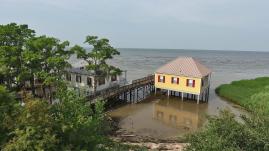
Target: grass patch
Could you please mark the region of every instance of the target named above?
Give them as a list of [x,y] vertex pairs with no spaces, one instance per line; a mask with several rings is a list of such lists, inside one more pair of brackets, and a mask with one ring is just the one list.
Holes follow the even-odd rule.
[[269,77],[260,77],[262,78],[258,78],[249,80],[243,80],[231,82],[230,84],[223,84],[216,88],[216,93],[220,96],[230,101],[240,105],[251,111],[253,111],[257,109],[257,108],[261,109],[262,108],[264,112],[269,113]]

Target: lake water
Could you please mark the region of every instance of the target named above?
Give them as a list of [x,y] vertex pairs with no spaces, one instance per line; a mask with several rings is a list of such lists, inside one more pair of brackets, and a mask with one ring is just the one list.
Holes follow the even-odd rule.
[[215,95],[214,89],[219,85],[224,83],[228,83],[234,80],[255,78],[256,77],[269,75],[269,53],[263,52],[250,52],[228,51],[216,51],[194,50],[176,50],[154,49],[120,49],[121,55],[115,58],[112,63],[124,70],[127,70],[128,80],[136,79],[152,73],[159,67],[169,61],[179,56],[188,56],[196,58],[213,71],[210,94],[210,99],[208,103],[202,103],[197,105],[195,101],[186,101],[182,102],[180,98],[174,97],[167,98],[167,96],[159,95],[153,96],[146,101],[136,104],[129,104],[118,108],[108,113],[111,117],[119,119],[119,126],[123,129],[138,135],[144,136],[144,135],[162,139],[179,136],[199,129],[205,123],[205,114],[213,115],[217,115],[221,109],[227,109],[238,115],[245,111],[233,104],[225,101]]
[[218,85],[241,79],[247,79],[269,75],[269,53],[263,52],[223,51],[191,50],[147,49],[119,49],[121,55],[116,57],[111,63],[119,67],[123,70],[127,70],[127,79],[130,80],[136,79],[153,73],[159,67],[167,62],[180,56],[187,56],[196,58],[213,71],[212,76],[209,102],[197,105],[195,101],[186,101],[182,102],[180,98],[174,97],[167,98],[167,96],[162,95],[152,96],[146,101],[136,104],[129,104],[113,110],[108,113],[111,117],[119,120],[119,126],[123,129],[137,135],[163,139],[179,136],[197,130],[202,127],[205,122],[205,115],[217,115],[221,109],[227,109],[238,115],[242,114],[244,111],[232,103],[227,102],[218,97],[215,93],[214,90]]

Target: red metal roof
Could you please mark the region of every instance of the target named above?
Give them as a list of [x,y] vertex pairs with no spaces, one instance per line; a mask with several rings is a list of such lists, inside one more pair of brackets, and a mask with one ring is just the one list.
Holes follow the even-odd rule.
[[205,66],[201,64],[198,60],[191,57],[178,57],[177,59],[173,60],[162,66],[155,72],[157,73],[168,74],[181,76],[192,77],[201,78],[211,73],[211,70],[209,69]]

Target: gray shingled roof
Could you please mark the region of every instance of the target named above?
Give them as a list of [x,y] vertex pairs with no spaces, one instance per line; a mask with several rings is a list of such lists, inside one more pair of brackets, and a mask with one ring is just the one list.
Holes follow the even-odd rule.
[[77,67],[75,68],[70,68],[66,69],[67,72],[72,73],[84,75],[90,75],[88,76],[94,75],[94,72],[93,71],[89,71],[81,67]]
[[207,68],[207,67],[203,65],[197,60],[191,57],[179,57],[176,59],[171,61],[157,69],[156,73],[168,74],[181,76],[192,77],[201,78],[211,73],[211,70]]

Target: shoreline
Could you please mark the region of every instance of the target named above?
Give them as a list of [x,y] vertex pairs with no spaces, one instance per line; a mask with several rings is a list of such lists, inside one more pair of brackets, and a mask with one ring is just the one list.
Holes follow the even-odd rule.
[[234,81],[228,84],[224,84],[220,85],[215,89],[215,93],[220,97],[224,99],[229,102],[233,103],[245,110],[249,113],[254,113],[257,106],[266,105],[266,101],[262,104],[259,103],[261,103],[267,99],[266,92],[268,91],[269,77],[256,77],[258,78],[250,79],[245,79]]
[[111,117],[113,124],[117,124],[111,132],[108,137],[115,142],[123,143],[124,144],[133,146],[137,146],[145,148],[149,150],[162,150],[179,151],[183,151],[183,150],[189,143],[186,142],[186,141],[175,138],[171,139],[158,139],[148,136],[142,136],[136,135],[123,129],[118,126],[118,122],[114,120]]
[[[149,150],[162,150],[179,151],[183,151],[184,147],[186,147],[189,143],[185,140],[178,137],[172,138],[168,138],[162,139],[156,138],[149,136],[143,136],[137,135],[132,132],[130,132],[119,127],[119,119],[113,118],[108,115],[106,115],[111,123],[112,130],[111,128],[111,130],[107,136],[112,140],[115,142],[122,143],[126,145],[137,146],[145,148]],[[110,108],[110,110],[106,112],[106,113],[112,110]],[[113,109],[119,107],[121,106],[118,106]]]

